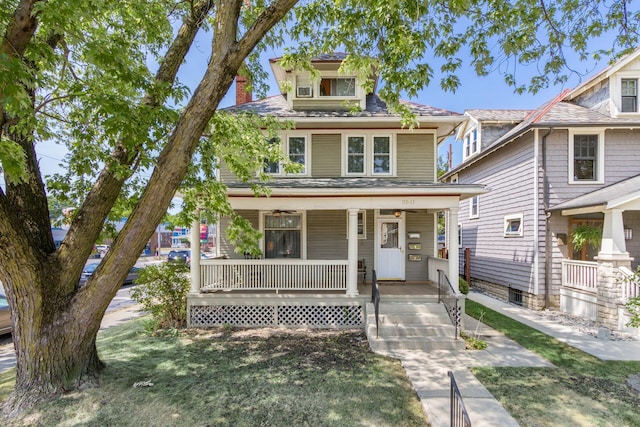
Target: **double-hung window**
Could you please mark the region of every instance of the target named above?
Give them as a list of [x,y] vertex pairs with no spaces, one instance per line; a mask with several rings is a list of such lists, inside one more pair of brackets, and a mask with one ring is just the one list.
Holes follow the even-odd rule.
[[479,216],[479,196],[475,196],[470,199],[469,219],[470,218],[478,218]]
[[264,252],[265,258],[301,258],[302,238],[302,214],[286,214],[278,212],[273,214],[267,214],[264,218]]
[[466,134],[464,138],[464,160],[469,157],[475,154],[479,151],[479,147],[478,132],[477,128],[475,128]]
[[349,136],[347,139],[347,174],[364,174],[365,170],[365,147],[366,145],[364,136]]
[[386,175],[391,173],[391,140],[389,136],[373,136],[373,174],[376,175],[382,174]]
[[[295,174],[303,175],[307,174],[307,164],[308,160],[307,153],[307,138],[304,136],[289,136],[286,140],[287,142],[286,147],[286,151],[289,161],[292,163],[300,165],[300,169]],[[279,175],[284,172],[281,163],[265,160],[264,172],[273,175]],[[275,138],[269,142],[275,144],[280,144],[280,140]]]
[[621,81],[621,112],[638,112],[638,79],[623,78]]
[[392,141],[392,137],[388,135],[347,135],[345,142],[346,153],[345,156],[345,175],[369,176],[392,175],[393,171],[394,146]]
[[301,170],[297,174],[306,174],[306,162],[307,158],[306,155],[307,149],[306,138],[303,136],[290,136],[288,139],[288,154],[290,162],[295,163],[301,166]]
[[579,133],[570,132],[569,145],[569,175],[571,183],[587,183],[602,182],[604,178],[604,132],[579,134]]

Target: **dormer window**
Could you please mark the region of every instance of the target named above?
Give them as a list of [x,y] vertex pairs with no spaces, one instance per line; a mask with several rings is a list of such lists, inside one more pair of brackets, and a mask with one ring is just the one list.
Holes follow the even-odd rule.
[[621,79],[621,112],[637,112],[638,110],[637,106],[638,94],[638,79],[628,79],[624,78],[626,79]]
[[320,81],[320,97],[355,97],[355,78],[322,78]]

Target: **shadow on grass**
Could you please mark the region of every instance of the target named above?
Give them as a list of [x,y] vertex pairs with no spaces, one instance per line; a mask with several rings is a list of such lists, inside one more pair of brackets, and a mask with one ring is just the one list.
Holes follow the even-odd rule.
[[[377,425],[400,426],[423,426],[426,422],[420,403],[399,362],[370,352],[362,331],[331,331],[233,330],[188,331],[175,337],[150,337],[143,333],[142,319],[122,326],[101,331],[98,341],[98,349],[107,366],[101,377],[101,387],[67,395],[39,408],[25,418],[32,425],[156,425],[311,426]],[[133,387],[136,382],[147,386]]]

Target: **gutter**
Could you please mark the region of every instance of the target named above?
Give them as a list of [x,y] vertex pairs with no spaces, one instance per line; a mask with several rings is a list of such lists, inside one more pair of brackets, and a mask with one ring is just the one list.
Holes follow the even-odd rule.
[[551,266],[552,258],[551,254],[552,248],[552,235],[550,227],[550,222],[551,212],[549,211],[550,199],[550,186],[547,174],[547,137],[553,132],[554,128],[552,126],[542,138],[542,164],[543,186],[543,206],[545,214],[545,251],[544,255],[545,273],[545,308],[549,308],[550,304],[550,295],[549,288],[551,284]]

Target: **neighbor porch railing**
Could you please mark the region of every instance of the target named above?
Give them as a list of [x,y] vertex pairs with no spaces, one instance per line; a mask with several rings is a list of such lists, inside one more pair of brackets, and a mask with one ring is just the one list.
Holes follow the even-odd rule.
[[621,280],[622,291],[621,300],[624,305],[632,298],[640,297],[640,285],[637,281],[633,281],[633,272],[629,269],[625,267],[621,267],[620,270],[623,276],[623,280]]
[[219,290],[250,290],[254,291],[267,290],[347,290],[348,260],[317,260],[273,259],[239,260],[233,259],[201,260],[201,291],[208,292]]
[[597,293],[598,275],[598,263],[596,262],[569,260],[562,260],[562,286],[573,288],[595,294]]

